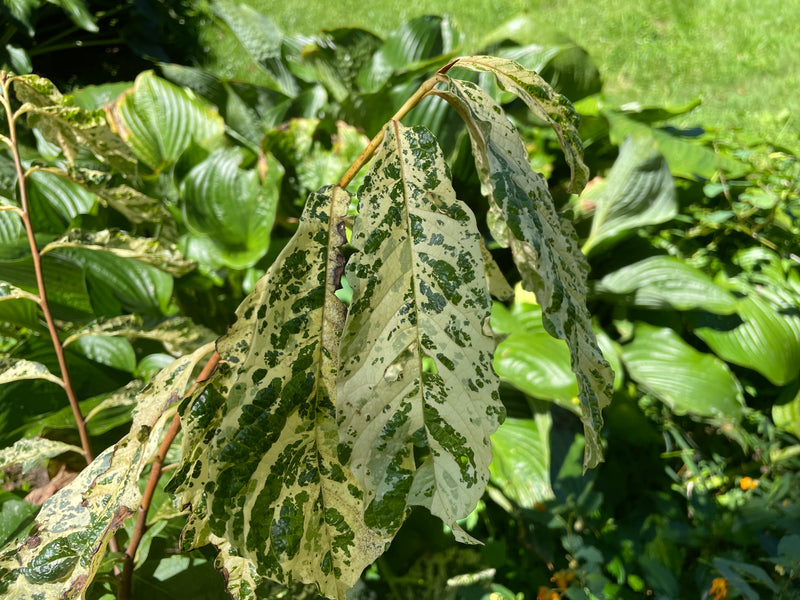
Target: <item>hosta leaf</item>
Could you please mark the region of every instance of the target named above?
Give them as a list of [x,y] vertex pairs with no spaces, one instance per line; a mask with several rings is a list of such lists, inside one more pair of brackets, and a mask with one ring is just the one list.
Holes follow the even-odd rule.
[[97,201],[97,197],[80,186],[65,178],[49,172],[33,171],[27,179],[30,204],[31,220],[35,231],[42,232],[61,233],[74,217],[81,214],[90,214]]
[[97,195],[104,204],[109,206],[121,214],[132,223],[138,224],[143,223],[152,223],[158,230],[159,238],[173,243],[177,238],[177,227],[174,217],[160,200],[151,197],[132,187],[125,185],[110,187],[104,186],[90,187]]
[[263,181],[256,169],[245,169],[239,168],[245,156],[239,148],[225,148],[216,150],[205,160],[194,167],[182,182],[181,193],[184,200],[183,208],[187,226],[196,235],[208,238],[216,246],[225,265],[237,269],[245,268],[254,265],[267,251],[277,207],[277,197],[283,172],[281,165],[270,155],[264,156],[265,174]]
[[[230,546],[230,553],[255,563],[260,575],[286,584],[292,581],[315,583],[327,597],[342,598],[368,564],[381,554],[390,537],[370,531],[363,522],[364,502],[355,480],[337,458],[338,437],[334,413],[336,362],[336,346],[344,320],[345,306],[335,297],[344,260],[339,248],[346,241],[344,221],[351,198],[340,188],[325,187],[310,196],[295,235],[237,311],[238,319],[217,346],[221,359],[219,369],[200,395],[181,409],[184,431],[182,467],[170,485],[193,510],[184,531],[184,545],[195,546],[224,538]],[[244,569],[239,562],[230,569]]]
[[740,385],[725,363],[713,355],[699,352],[682,340],[679,335],[669,328],[658,328],[640,323],[636,328],[634,341],[621,347],[623,361],[632,379],[667,405],[676,414],[687,414],[736,420],[741,414],[744,402]]
[[63,383],[62,379],[51,373],[46,366],[40,363],[24,359],[4,358],[0,360],[0,384],[29,379],[43,379],[57,384],[63,387]]
[[184,275],[194,268],[194,263],[182,257],[180,253],[172,246],[168,246],[156,239],[131,236],[123,232],[108,229],[95,231],[72,229],[40,250],[42,254],[56,248],[73,247],[95,250],[103,250],[120,257],[135,259],[140,262],[151,265],[176,277]]
[[787,402],[781,402],[773,404],[772,409],[772,418],[775,424],[793,433],[796,437],[800,439],[800,387],[798,387],[795,393],[791,395]]
[[41,438],[34,439],[23,439],[19,440],[9,447],[0,449],[0,470],[12,465],[20,465],[23,473],[27,472],[41,462],[58,455],[68,452],[74,452],[79,454],[83,452],[81,448],[62,442]]
[[508,418],[499,428],[492,437],[493,460],[491,466],[491,483],[499,488],[505,497],[511,500],[519,507],[532,509],[536,503],[541,503],[554,497],[550,481],[550,431],[552,424],[552,418],[547,405],[537,404],[538,409],[531,419]]
[[617,296],[614,301],[650,309],[672,309],[681,310],[701,309],[718,314],[730,314],[736,311],[738,306],[737,298],[725,289],[715,283],[701,271],[676,258],[668,256],[654,256],[624,267],[603,277],[596,285],[596,292]]
[[160,443],[161,434],[168,423],[165,413],[170,404],[181,397],[197,362],[212,349],[206,345],[189,356],[177,360],[153,379],[152,384],[140,393],[130,433],[119,442],[102,453],[68,485],[45,502],[37,518],[36,533],[17,548],[8,551],[0,557],[0,589],[7,600],[33,598],[82,597],[97,571],[109,539],[126,518],[134,514],[141,498],[139,478],[144,467],[152,458]]
[[[577,378],[586,438],[585,467],[595,466],[602,459],[598,436],[602,426],[602,409],[611,400],[613,373],[599,350],[585,303],[587,264],[577,245],[571,224],[559,217],[543,177],[530,169],[526,150],[518,134],[501,109],[485,91],[470,82],[450,80],[447,90],[435,92],[450,102],[466,122],[470,133],[476,164],[484,193],[489,197],[490,207],[499,225],[495,230],[500,242],[511,247],[515,262],[522,273],[524,288],[534,292],[543,310],[544,326],[549,333],[566,341],[570,349],[571,367]],[[573,164],[573,175],[582,179],[583,165],[579,155],[579,140],[567,113],[561,117],[565,147],[569,149],[568,158]],[[546,97],[548,87],[526,71],[513,70],[512,84],[524,87],[532,103],[537,86],[541,86],[550,110],[567,109],[558,100]],[[502,61],[499,65],[505,67],[509,61]]]
[[113,125],[120,136],[130,147],[139,160],[156,172],[174,163],[192,142],[211,149],[220,144],[224,135],[224,121],[206,102],[199,99],[192,93],[156,76],[152,71],[146,71],[137,76],[133,87],[119,97],[109,110]]
[[60,147],[70,163],[74,163],[77,155],[82,148],[87,148],[100,160],[121,173],[132,176],[136,174],[136,160],[131,150],[110,127],[102,110],[88,111],[75,106],[69,97],[64,97],[50,81],[35,74],[16,77],[14,89],[18,99],[25,104],[30,125],[41,133],[47,141]]
[[633,234],[641,227],[665,222],[673,218],[678,211],[674,182],[668,166],[652,139],[644,136],[629,137],[621,144],[619,155],[603,184],[593,188],[582,196],[582,201],[596,204],[590,233],[582,249],[589,255],[612,245],[625,237]]
[[738,311],[739,319],[724,319],[710,315],[694,314],[691,321],[695,328],[694,333],[708,345],[714,353],[729,362],[750,368],[760,373],[775,385],[784,385],[795,379],[800,371],[800,312],[795,304],[772,302],[756,289],[749,289],[747,295],[739,300]]
[[113,368],[133,373],[136,367],[136,359],[135,352],[129,341],[123,338],[100,335],[86,335],[76,340],[71,349],[96,362]]
[[[394,120],[386,126],[384,141],[359,192],[359,212],[350,242],[358,251],[347,264],[347,279],[354,291],[342,340],[337,411],[341,436],[352,470],[365,491],[368,525],[390,532],[401,523],[408,505],[423,505],[452,528],[458,540],[472,541],[455,522],[471,513],[485,488],[491,456],[489,437],[504,416],[491,363],[493,340],[485,331],[491,306],[481,256],[480,237],[473,215],[455,196],[444,159],[432,135],[423,128],[405,128]],[[414,445],[429,452],[419,468],[414,464]],[[424,367],[426,359],[433,367]]]

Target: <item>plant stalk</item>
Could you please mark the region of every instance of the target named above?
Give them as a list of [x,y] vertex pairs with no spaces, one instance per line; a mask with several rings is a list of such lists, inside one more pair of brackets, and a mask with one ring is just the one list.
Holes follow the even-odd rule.
[[58,331],[48,304],[41,259],[30,218],[26,181],[27,176],[20,159],[16,130],[16,119],[12,112],[9,93],[11,80],[4,73],[0,73],[0,83],[3,93],[0,99],[5,109],[9,130],[9,141],[18,180],[21,208],[20,214],[25,228],[32,257],[38,292],[38,303],[42,310],[57,358],[61,374],[64,389],[66,393],[75,419],[86,464],[92,463],[93,457],[87,427],[72,385],[63,347],[58,336]]

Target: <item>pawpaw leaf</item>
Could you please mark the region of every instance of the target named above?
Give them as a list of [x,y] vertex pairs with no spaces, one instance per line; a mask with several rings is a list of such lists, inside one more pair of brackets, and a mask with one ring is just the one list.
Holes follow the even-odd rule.
[[[477,169],[495,221],[494,233],[501,243],[511,247],[515,262],[520,270],[525,288],[534,292],[543,310],[543,322],[548,333],[567,342],[570,350],[572,369],[577,378],[586,438],[585,467],[593,467],[602,459],[598,436],[602,426],[602,408],[610,402],[614,374],[598,347],[586,304],[588,266],[578,247],[571,224],[558,216],[544,178],[530,168],[526,151],[521,139],[499,105],[481,88],[469,82],[449,79],[447,89],[434,92],[447,100],[465,120],[471,137]],[[539,96],[545,95],[548,109],[558,114],[564,143],[578,184],[585,174],[573,120],[566,111],[566,105],[546,96],[547,84],[513,63],[491,59],[485,69],[508,69],[513,77],[507,86],[533,100],[537,86],[545,86]],[[482,67],[485,60],[480,58],[477,64]],[[545,109],[540,107],[537,112],[546,113]],[[464,58],[455,63],[460,66]]]
[[195,366],[212,348],[208,344],[189,356],[178,359],[155,377],[149,386],[138,394],[131,430],[120,442],[104,451],[69,484],[46,501],[37,517],[35,533],[17,547],[12,547],[0,556],[0,579],[3,583],[3,597],[9,600],[37,597],[50,598],[83,596],[97,571],[109,540],[126,518],[134,514],[140,502],[139,476],[159,447],[161,435],[169,422],[167,410],[170,404],[182,396]]
[[[391,532],[401,523],[409,505],[423,505],[450,527],[461,542],[473,540],[455,522],[473,511],[485,487],[491,455],[489,439],[505,413],[499,401],[497,378],[492,369],[493,338],[486,331],[491,304],[481,256],[480,237],[473,214],[455,196],[444,159],[434,137],[424,128],[406,128],[394,120],[386,126],[384,140],[359,191],[359,213],[354,224],[351,244],[358,250],[349,260],[345,276],[354,290],[341,343],[337,412],[341,437],[353,471],[365,493],[367,525]],[[419,467],[414,462],[414,446],[428,452]]]
[[339,247],[346,242],[344,220],[351,198],[342,188],[327,186],[310,196],[295,235],[237,311],[238,319],[217,345],[221,365],[202,391],[180,409],[184,428],[182,465],[169,487],[193,508],[182,537],[187,548],[226,540],[231,554],[251,562],[249,567],[236,560],[229,569],[247,575],[254,564],[259,575],[288,585],[292,581],[316,584],[324,596],[344,599],[346,590],[356,583],[363,569],[381,553],[393,533],[375,533],[364,524],[364,499],[353,476],[337,457],[338,437],[335,416],[337,348],[346,308],[335,295],[344,261]]

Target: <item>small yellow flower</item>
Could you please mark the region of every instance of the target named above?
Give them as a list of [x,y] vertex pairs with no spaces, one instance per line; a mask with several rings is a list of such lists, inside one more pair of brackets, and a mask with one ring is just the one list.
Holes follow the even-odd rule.
[[559,590],[563,591],[567,589],[571,581],[575,579],[575,575],[571,570],[565,569],[567,570],[561,570],[556,572],[550,579],[551,582],[555,583]]
[[535,600],[560,600],[560,593],[554,590],[552,590],[544,586],[540,586]]
[[745,477],[741,478],[739,485],[740,485],[741,489],[746,491],[752,489],[759,487],[759,481],[748,476]]
[[709,591],[709,597],[713,600],[722,600],[728,597],[728,585],[727,580],[721,577],[717,577],[712,580],[711,587]]

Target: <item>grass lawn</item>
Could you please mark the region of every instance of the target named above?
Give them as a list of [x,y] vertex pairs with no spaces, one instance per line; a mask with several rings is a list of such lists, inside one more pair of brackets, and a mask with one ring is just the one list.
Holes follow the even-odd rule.
[[533,14],[543,25],[566,33],[593,55],[604,77],[606,94],[613,103],[682,104],[699,97],[703,104],[677,123],[686,126],[699,124],[720,128],[726,138],[732,130],[763,136],[791,147],[800,148],[800,38],[797,34],[800,17],[800,2],[780,0],[708,0],[699,3],[686,0],[469,0],[458,3],[441,0],[417,0],[413,3],[300,0],[279,3],[272,0],[250,0],[250,5],[271,16],[285,32],[312,33],[325,27],[360,26],[384,36],[400,23],[418,15],[451,13],[463,27],[469,44],[476,50],[484,33],[521,13]]

